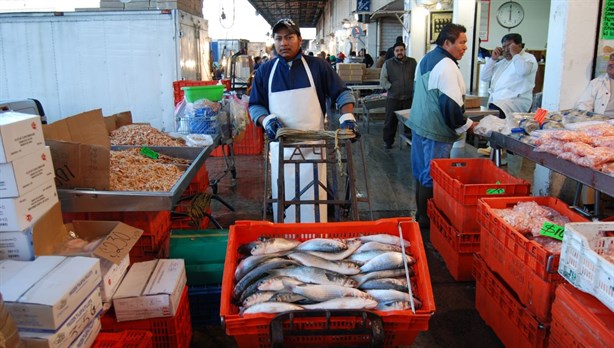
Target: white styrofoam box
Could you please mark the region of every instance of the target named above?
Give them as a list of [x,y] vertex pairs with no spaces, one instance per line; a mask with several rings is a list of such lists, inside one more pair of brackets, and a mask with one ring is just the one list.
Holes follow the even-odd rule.
[[170,317],[174,316],[178,307],[182,291],[186,282],[184,259],[161,259],[156,260],[134,263],[113,297],[113,305],[118,322],[160,317]]
[[27,347],[63,348],[67,348],[88,326],[98,315],[102,309],[102,303],[100,291],[97,287],[79,306],[71,315],[65,323],[57,330],[53,332],[45,332],[41,331],[20,329],[19,332],[22,339],[26,344]]
[[23,196],[11,198],[0,198],[0,231],[21,231],[26,229],[31,226],[58,202],[58,196],[54,180],[48,180]]
[[0,163],[4,163],[13,161],[19,158],[36,151],[44,147],[44,140],[40,116],[36,115],[26,114],[9,111],[0,113]]
[[89,347],[93,346],[94,342],[95,342],[96,338],[101,330],[101,325],[100,318],[99,316],[90,322],[90,323],[77,339],[73,343],[69,348],[76,348]]
[[127,272],[130,263],[129,259],[129,255],[126,255],[118,265],[108,260],[100,258],[101,266],[102,282],[100,286],[101,290],[101,294],[103,302],[108,302],[112,301],[112,297],[118,288]]
[[614,262],[605,258],[604,254],[614,255],[614,237],[608,237],[606,233],[614,234],[614,223],[598,222],[591,223],[569,223],[565,225],[565,230],[560,257],[558,272],[571,284],[575,287],[594,296],[614,312]]
[[32,238],[32,227],[31,227],[23,231],[11,232],[0,232],[0,259],[8,259],[24,261],[30,261],[34,259],[34,252]]
[[0,163],[0,197],[4,198],[17,197],[23,195],[46,182],[54,179],[54,168],[49,147],[45,147],[32,153],[8,163]]
[[53,331],[57,330],[71,315],[82,302],[94,289],[98,287],[101,280],[99,259],[86,257],[39,256],[33,262],[8,260],[1,263],[2,279],[0,283],[0,292],[3,296],[7,310],[11,313],[18,327]]

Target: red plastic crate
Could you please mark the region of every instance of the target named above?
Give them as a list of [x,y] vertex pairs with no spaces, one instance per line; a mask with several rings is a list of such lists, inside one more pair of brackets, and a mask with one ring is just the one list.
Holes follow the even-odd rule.
[[[236,139],[233,141],[234,155],[255,155],[262,154],[264,146],[264,136],[263,129],[257,126],[250,120],[246,128],[245,133],[242,139]],[[211,154],[211,156],[218,157],[224,156],[222,151],[226,151],[226,155],[229,156],[229,150],[227,146],[218,146]]]
[[[184,97],[184,91],[180,88],[184,87],[195,86],[204,86],[217,85],[219,81],[217,80],[210,81],[188,80],[179,80],[173,82],[174,96],[174,102],[176,106]],[[220,81],[226,86],[225,90],[229,92],[231,88],[230,84],[230,80],[224,79]]]
[[506,198],[482,198],[478,205],[478,221],[482,227],[480,249],[482,256],[490,268],[501,276],[519,297],[521,302],[542,322],[551,322],[551,306],[554,299],[556,287],[565,281],[557,272],[559,264],[560,253],[554,253],[547,250],[540,244],[527,238],[513,228],[495,213],[493,209],[500,209],[511,208],[519,202],[534,201],[541,205],[549,207],[566,216],[573,222],[584,222],[588,220],[569,208],[567,204],[553,197],[510,197]]
[[[403,345],[410,345],[415,339],[419,332],[428,330],[428,322],[435,310],[435,306],[426,257],[419,228],[416,222],[409,218],[394,218],[360,222],[274,224],[269,222],[257,221],[238,221],[230,229],[223,276],[220,314],[226,329],[227,335],[234,336],[240,347],[267,347],[271,346],[270,333],[270,323],[275,314],[253,314],[240,316],[238,307],[231,303],[231,299],[234,281],[234,274],[239,258],[237,248],[244,243],[251,242],[263,236],[270,237],[281,237],[300,240],[322,237],[329,238],[351,238],[366,235],[382,233],[399,236],[398,227],[402,228],[404,239],[411,241],[410,252],[418,261],[414,266],[415,275],[412,279],[417,288],[415,294],[423,303],[423,307],[414,314],[409,310],[383,312],[375,311],[382,319],[385,335],[385,346],[389,347]],[[306,328],[323,328],[326,324],[326,317],[296,318],[294,322]],[[324,343],[327,337],[301,337],[296,341],[292,341],[290,346],[314,346]],[[355,318],[344,317],[331,318],[331,327],[352,327]],[[362,337],[362,342],[352,342],[352,344],[369,344],[368,337]],[[336,335],[341,343],[346,335]]]
[[480,244],[480,233],[461,233],[454,229],[442,213],[436,206],[433,200],[429,200],[427,213],[430,219],[430,240],[433,246],[440,254],[444,260],[449,271],[453,278],[457,281],[470,281],[474,280],[472,272],[473,266],[473,253],[479,252]]
[[92,348],[153,348],[152,333],[147,331],[131,330],[126,330],[126,331],[115,333],[106,333],[102,332],[98,334]]
[[186,286],[183,290],[177,312],[174,317],[162,318],[155,318],[140,320],[121,322],[117,322],[114,312],[111,310],[101,317],[102,332],[119,332],[127,330],[139,330],[152,332],[153,348],[182,348],[190,346],[192,330],[188,294],[188,287]]
[[477,202],[479,198],[497,196],[525,196],[530,194],[530,182],[514,177],[497,166],[491,161],[487,159],[434,159],[431,163],[431,175],[433,179],[434,199],[436,205],[451,222],[453,227],[462,232],[479,232],[479,226],[476,219]]
[[485,262],[477,252],[474,256],[474,276],[476,280],[476,309],[482,318],[492,329],[505,346],[517,348],[524,347],[547,347],[548,341],[549,326],[538,321],[518,300],[513,293],[498,276],[489,269]]
[[154,251],[144,251],[139,242],[131,249],[130,256],[130,264],[137,262],[149,261],[151,260],[168,258],[170,253],[170,233],[167,238],[160,243],[158,249]]
[[188,185],[184,191],[182,195],[185,196],[192,195],[200,192],[204,192],[208,189],[209,185],[209,178],[207,169],[205,164],[202,164],[201,168],[197,172],[193,179]]
[[575,288],[569,284],[563,284],[557,288],[555,300],[552,307],[552,319],[550,341],[552,347],[614,347],[614,313],[596,298]]

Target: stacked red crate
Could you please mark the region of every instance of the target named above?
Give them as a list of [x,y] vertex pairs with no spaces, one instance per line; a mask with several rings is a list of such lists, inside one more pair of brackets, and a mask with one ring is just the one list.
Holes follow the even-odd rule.
[[98,334],[92,348],[153,348],[152,333],[147,331],[131,330],[126,330],[126,331],[115,333],[108,333],[102,332]]

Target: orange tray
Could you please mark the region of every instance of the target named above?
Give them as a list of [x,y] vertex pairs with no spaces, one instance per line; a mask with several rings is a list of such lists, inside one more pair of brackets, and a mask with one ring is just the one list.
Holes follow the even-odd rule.
[[528,239],[508,224],[494,212],[494,209],[501,209],[510,208],[520,202],[533,201],[541,205],[549,207],[567,217],[573,222],[584,222],[588,220],[574,211],[564,202],[552,197],[508,197],[504,198],[482,198],[478,205],[478,221],[482,227],[480,251],[487,265],[495,272],[500,275],[519,297],[521,302],[542,322],[551,322],[551,307],[556,287],[565,281],[557,272],[561,253],[550,252],[537,242]]
[[[418,261],[414,266],[415,275],[412,279],[416,284],[417,289],[415,296],[423,302],[423,306],[413,314],[410,310],[382,312],[373,311],[381,317],[385,333],[385,346],[410,345],[415,339],[419,332],[428,330],[428,321],[435,311],[435,305],[424,247],[418,225],[410,218],[394,218],[363,222],[319,223],[282,224],[259,221],[239,221],[230,228],[222,286],[220,315],[227,334],[234,337],[240,347],[271,347],[270,324],[276,314],[253,314],[242,316],[238,315],[239,309],[231,301],[234,274],[239,258],[237,249],[240,245],[257,240],[260,237],[282,237],[291,239],[304,240],[315,238],[350,238],[381,233],[399,236],[398,225],[402,227],[403,237],[411,243],[410,252]],[[305,340],[293,341],[291,346],[312,346],[326,343],[325,337],[304,337]],[[327,318],[323,317],[306,318],[299,324],[311,327],[324,327]],[[355,318],[338,317],[330,324],[335,328],[351,327]],[[355,344],[369,344],[368,337],[363,337],[364,342],[351,342]],[[344,342],[343,335],[339,335],[340,342]]]
[[92,348],[153,348],[152,337],[152,333],[148,331],[134,330],[126,330],[126,331],[115,333],[108,333],[102,332],[98,334]]

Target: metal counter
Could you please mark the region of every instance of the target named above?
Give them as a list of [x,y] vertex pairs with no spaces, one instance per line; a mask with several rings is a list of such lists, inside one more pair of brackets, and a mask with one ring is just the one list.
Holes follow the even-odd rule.
[[497,132],[493,132],[490,138],[490,144],[495,149],[506,149],[515,154],[526,158],[536,163],[553,170],[567,177],[594,188],[596,190],[614,197],[614,177],[587,167],[580,166],[549,153],[541,152],[536,152],[534,146],[519,141]]
[[[219,136],[216,136],[213,145],[205,147],[148,147],[158,153],[174,157],[193,160],[186,170],[169,192],[123,191],[105,191],[81,189],[58,189],[58,194],[62,207],[62,212],[98,212],[121,211],[153,211],[172,210],[173,206],[178,202],[181,196],[207,158],[219,143]],[[140,146],[112,146],[111,150],[118,150],[132,148]]]

